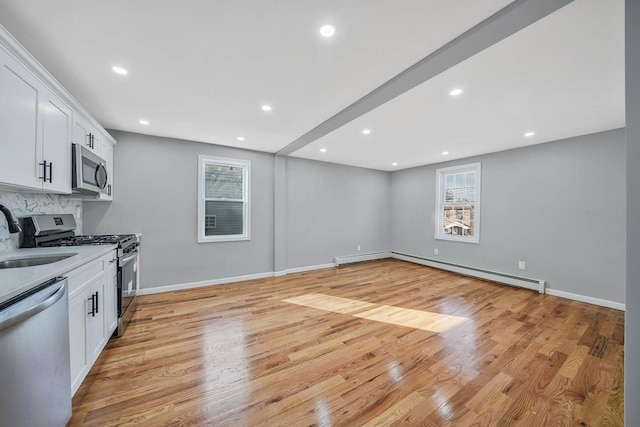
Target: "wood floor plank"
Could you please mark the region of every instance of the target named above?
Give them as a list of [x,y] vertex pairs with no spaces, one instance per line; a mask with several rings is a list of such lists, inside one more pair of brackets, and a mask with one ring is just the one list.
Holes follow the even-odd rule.
[[397,260],[381,260],[295,274],[139,297],[138,309],[124,336],[111,340],[73,399],[73,414],[68,426],[211,426],[336,426],[375,425],[472,426],[623,425],[624,312],[474,279]]
[[624,400],[623,396],[624,390],[624,351],[620,359],[615,375],[614,383],[609,394],[609,397],[606,408],[601,421],[600,425],[604,427],[619,426],[624,424],[623,416],[624,410]]
[[419,392],[413,392],[403,399],[365,424],[362,424],[362,427],[371,427],[385,425],[389,425],[401,418],[412,409],[425,401],[425,399]]

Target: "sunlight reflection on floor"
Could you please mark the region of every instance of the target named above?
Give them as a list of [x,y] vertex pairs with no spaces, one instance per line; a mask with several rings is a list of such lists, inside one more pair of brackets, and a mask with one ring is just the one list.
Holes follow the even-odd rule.
[[391,324],[438,333],[443,332],[461,324],[469,319],[462,317],[425,311],[392,306],[375,304],[362,301],[322,294],[313,293],[285,299],[282,301],[299,305],[342,314],[350,314],[356,317]]

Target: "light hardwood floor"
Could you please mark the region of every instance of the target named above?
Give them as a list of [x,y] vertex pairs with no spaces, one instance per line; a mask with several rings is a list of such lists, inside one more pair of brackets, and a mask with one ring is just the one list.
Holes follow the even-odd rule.
[[140,297],[138,309],[123,338],[112,339],[76,395],[70,425],[97,426],[120,425],[346,426],[401,425],[449,426],[621,426],[623,417],[624,312],[478,280],[396,260],[382,260],[259,280]]

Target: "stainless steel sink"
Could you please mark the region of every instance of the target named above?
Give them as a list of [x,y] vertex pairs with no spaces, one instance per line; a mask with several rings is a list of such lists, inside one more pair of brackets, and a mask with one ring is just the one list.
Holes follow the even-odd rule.
[[0,261],[0,269],[13,268],[28,267],[48,264],[57,262],[66,259],[78,254],[76,253],[68,253],[66,254],[45,255],[37,256],[33,256],[21,258],[17,258],[5,260]]

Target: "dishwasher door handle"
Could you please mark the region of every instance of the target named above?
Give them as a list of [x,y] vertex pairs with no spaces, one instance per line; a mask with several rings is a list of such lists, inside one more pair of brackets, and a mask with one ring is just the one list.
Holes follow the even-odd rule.
[[42,298],[35,298],[42,290],[16,304],[17,305],[24,302],[35,299],[35,304],[28,307],[28,308],[19,310],[11,310],[11,306],[5,310],[7,316],[5,317],[0,312],[0,332],[12,326],[28,319],[45,310],[60,300],[63,296],[65,292],[65,287],[67,282],[66,279],[54,283],[52,286],[58,286],[58,288],[49,296],[43,301],[38,301]]

